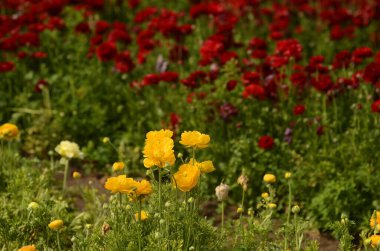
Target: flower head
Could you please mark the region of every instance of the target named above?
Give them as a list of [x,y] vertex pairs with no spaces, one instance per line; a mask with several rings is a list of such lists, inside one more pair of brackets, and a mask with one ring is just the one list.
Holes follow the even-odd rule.
[[216,187],[215,192],[217,197],[219,201],[223,201],[227,199],[228,197],[228,193],[230,189],[231,188],[227,185],[223,183],[220,184],[220,185]]
[[249,188],[247,187],[248,185],[248,178],[247,176],[242,174],[243,175],[239,176],[239,179],[238,177],[237,183],[242,186],[243,190],[245,191]]
[[28,246],[24,246],[17,250],[20,251],[36,251],[35,245],[26,245]]
[[76,171],[74,171],[72,175],[73,178],[76,179],[80,179],[82,175],[80,175],[82,174]]
[[376,217],[375,216],[375,213],[373,213],[372,217],[370,219],[370,227],[373,228],[375,227],[375,219],[376,218],[376,224],[376,225],[380,225],[380,211],[376,211]]
[[117,193],[118,192],[126,194],[130,194],[135,190],[137,186],[135,181],[131,178],[127,178],[126,175],[118,175],[120,176],[108,178],[104,186],[105,188],[113,193]]
[[184,192],[187,192],[194,188],[197,184],[199,179],[200,173],[200,172],[199,168],[193,165],[189,164],[184,164],[182,165],[181,165],[178,171],[173,175],[174,179],[174,183],[178,189]]
[[48,226],[50,229],[54,230],[58,230],[62,228],[63,226],[63,221],[58,219],[59,220],[55,220],[49,223]]
[[118,171],[122,171],[124,169],[125,165],[123,162],[115,162],[112,167],[112,168],[114,172]]
[[39,208],[39,204],[36,202],[31,202],[30,204],[29,202],[28,209],[30,209],[34,210],[38,208]]
[[[141,221],[143,221],[149,218],[149,215],[146,211],[142,210],[141,213]],[[137,213],[139,212],[135,213],[135,220],[138,221],[139,221],[139,213]]]
[[209,173],[215,171],[215,168],[212,161],[209,161],[197,162],[195,159],[191,158],[188,164],[194,165],[194,166],[198,167],[202,174],[203,173]]
[[134,191],[137,196],[146,195],[148,195],[152,193],[152,187],[150,182],[146,180],[143,180],[139,182],[136,182],[136,190]]
[[276,176],[272,174],[265,174],[263,178],[263,181],[266,183],[271,184],[276,182]]
[[203,134],[197,131],[186,131],[181,134],[181,139],[180,144],[184,145],[187,147],[192,147],[201,149],[206,148],[207,148],[210,142],[210,136],[205,134]]
[[266,150],[272,149],[274,145],[274,141],[272,137],[267,135],[265,135],[261,137],[260,138],[258,142],[259,149],[260,148]]
[[55,150],[61,157],[69,159],[74,158],[78,158],[82,159],[84,155],[80,150],[78,144],[65,140],[66,141],[61,141],[59,145],[56,146]]
[[167,164],[174,165],[175,157],[173,148],[174,146],[174,142],[171,137],[173,134],[173,132],[169,130],[162,130],[160,131],[152,131],[147,133],[145,142],[145,146],[143,151],[144,157],[144,167],[149,168],[156,166],[162,168]]
[[17,126],[13,124],[9,123],[6,123],[0,126],[0,139],[10,140],[18,138],[19,134],[19,130]]
[[379,247],[380,245],[380,235],[372,235],[370,238],[371,242],[371,246],[374,248]]

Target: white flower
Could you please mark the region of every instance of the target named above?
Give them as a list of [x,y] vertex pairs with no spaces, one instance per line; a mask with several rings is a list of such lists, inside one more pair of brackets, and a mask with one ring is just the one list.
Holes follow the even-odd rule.
[[82,159],[84,155],[80,150],[78,145],[76,143],[65,140],[66,141],[61,141],[59,145],[56,146],[55,150],[61,157],[69,159],[74,158],[78,158]]
[[219,201],[222,201],[227,199],[228,198],[229,186],[223,183],[222,183],[218,186],[217,186],[215,190],[216,194],[217,197]]

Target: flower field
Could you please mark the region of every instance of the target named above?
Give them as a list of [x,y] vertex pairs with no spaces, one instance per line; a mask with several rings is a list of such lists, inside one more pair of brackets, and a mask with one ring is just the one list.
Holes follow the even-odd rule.
[[[380,171],[380,96],[380,0],[193,0],[2,0],[0,4],[0,202],[0,251],[137,250],[380,250]],[[323,235],[330,241],[324,244]]]

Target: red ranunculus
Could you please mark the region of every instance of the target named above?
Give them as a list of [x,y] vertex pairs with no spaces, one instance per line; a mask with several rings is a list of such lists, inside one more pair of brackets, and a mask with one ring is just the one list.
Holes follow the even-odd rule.
[[375,101],[374,101],[371,106],[371,108],[372,112],[376,113],[380,113],[380,99]]
[[98,46],[96,50],[96,54],[99,60],[103,62],[105,62],[113,60],[117,53],[117,50],[115,45],[111,42],[105,42]]
[[0,73],[7,72],[14,70],[15,66],[16,65],[12,62],[0,62]]
[[295,116],[302,115],[305,111],[305,107],[302,105],[296,105],[293,109],[293,113]]
[[258,142],[258,147],[262,149],[267,150],[272,149],[274,145],[274,141],[272,137],[267,135],[263,135],[265,136],[261,136]]

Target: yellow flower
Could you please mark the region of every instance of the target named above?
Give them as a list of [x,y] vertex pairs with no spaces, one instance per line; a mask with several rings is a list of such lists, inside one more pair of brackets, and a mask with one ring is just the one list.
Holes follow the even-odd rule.
[[136,182],[136,190],[134,191],[137,196],[144,195],[148,195],[152,193],[152,187],[150,182],[146,180],[142,180],[141,182]]
[[191,158],[188,164],[194,165],[200,169],[201,173],[209,173],[215,171],[215,168],[212,161],[209,161],[197,162],[195,159]]
[[9,123],[6,123],[0,126],[0,139],[10,140],[15,139],[19,136],[19,130],[17,126],[13,124]]
[[111,140],[107,137],[104,137],[102,140],[102,141],[104,144],[108,144],[110,141]]
[[[143,221],[147,219],[148,219],[149,215],[146,211],[142,210],[141,213],[141,220]],[[139,213],[137,213],[139,212],[135,213],[135,220],[138,221],[139,221]]]
[[290,179],[292,175],[292,173],[290,172],[286,172],[284,176],[286,180],[287,179]]
[[184,145],[187,147],[192,147],[201,149],[206,148],[207,148],[210,142],[210,136],[205,134],[203,134],[197,131],[186,131],[181,134],[181,139],[180,144]]
[[125,164],[122,162],[115,162],[112,167],[114,172],[118,171],[122,171],[124,168]]
[[184,192],[187,192],[194,188],[197,184],[199,179],[200,173],[200,172],[199,168],[190,164],[185,164],[181,165],[178,171],[173,175],[174,179],[174,183],[178,189]]
[[268,206],[269,208],[273,209],[277,208],[277,204],[273,203],[269,203]]
[[34,245],[26,245],[28,246],[24,246],[17,250],[20,251],[36,251],[36,249]]
[[104,186],[105,188],[113,193],[120,192],[120,193],[129,194],[131,193],[135,190],[137,186],[136,183],[138,183],[131,178],[127,178],[126,175],[118,175],[120,176],[108,178]]
[[272,174],[265,174],[263,178],[264,182],[271,184],[276,182],[276,176]]
[[380,246],[380,235],[373,235],[370,237],[371,241],[371,246],[375,248]]
[[28,209],[30,209],[34,210],[38,208],[39,208],[39,204],[35,202],[31,202],[30,204],[29,202]]
[[144,157],[144,167],[149,168],[156,166],[162,168],[167,164],[174,165],[175,159],[174,151],[173,149],[174,145],[174,141],[170,137],[172,136],[173,132],[169,130],[163,130],[159,131],[152,131],[147,133],[146,137],[145,146],[143,151]]
[[266,192],[265,192],[261,194],[261,197],[265,199],[269,197],[269,194]]
[[65,140],[63,141],[61,141],[59,145],[56,146],[55,150],[61,157],[69,159],[74,158],[83,158],[84,154],[80,151],[79,147],[76,143]]
[[53,230],[58,230],[63,227],[63,221],[61,220],[56,220],[52,221],[51,223],[49,223],[48,227]]
[[82,175],[80,175],[82,174],[76,171],[75,172],[74,171],[72,175],[74,179],[80,179]]
[[[380,225],[380,211],[376,211],[376,225]],[[371,228],[374,228],[375,224],[375,217],[374,217],[375,215],[373,214],[370,220],[370,224]]]
[[244,209],[240,207],[238,208],[237,209],[237,213],[243,213],[244,211]]

